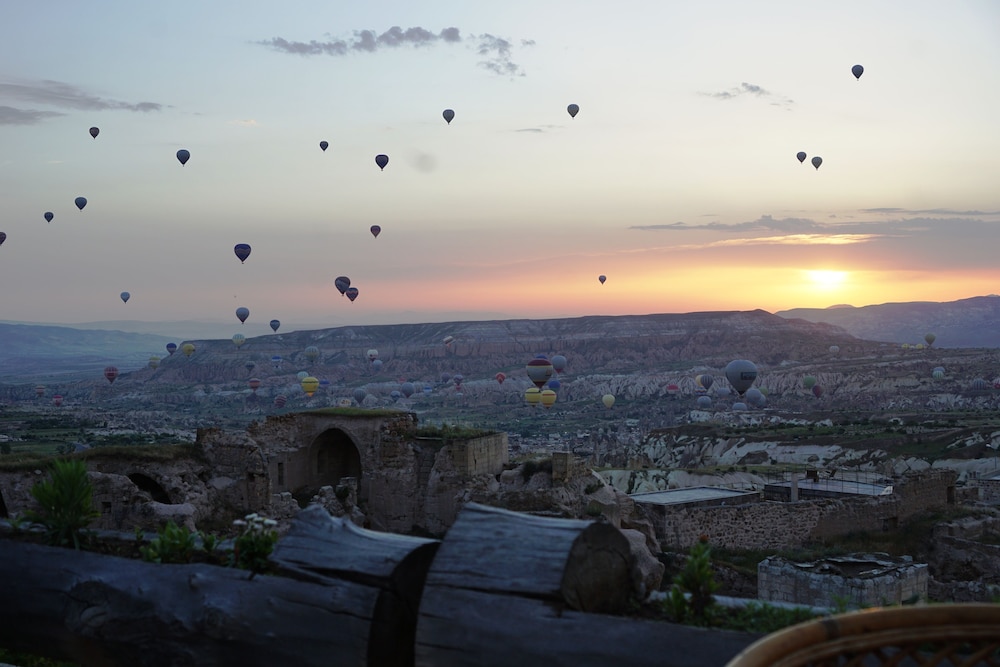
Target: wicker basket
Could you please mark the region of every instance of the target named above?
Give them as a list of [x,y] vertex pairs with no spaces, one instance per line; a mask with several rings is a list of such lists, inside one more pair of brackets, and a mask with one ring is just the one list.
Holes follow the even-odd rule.
[[971,667],[975,665],[1000,665],[1000,604],[969,603],[965,604],[935,604],[924,606],[879,608],[848,613],[801,623],[763,637],[733,658],[725,667],[813,667],[912,666]]

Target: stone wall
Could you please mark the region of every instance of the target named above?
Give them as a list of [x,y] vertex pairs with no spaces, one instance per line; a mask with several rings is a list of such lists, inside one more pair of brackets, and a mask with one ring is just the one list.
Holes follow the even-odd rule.
[[847,605],[852,608],[861,608],[927,601],[929,573],[927,564],[915,564],[907,557],[896,559],[883,554],[857,554],[850,556],[832,558],[810,563],[795,563],[779,557],[766,558],[758,564],[758,598],[763,601],[789,603],[831,608],[839,608]]
[[509,450],[506,433],[497,433],[460,441],[451,441],[446,444],[457,470],[466,475],[497,474],[509,461]]

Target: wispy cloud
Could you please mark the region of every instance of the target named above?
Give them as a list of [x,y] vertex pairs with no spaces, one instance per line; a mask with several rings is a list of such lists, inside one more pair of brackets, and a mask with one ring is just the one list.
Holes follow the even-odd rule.
[[[268,46],[278,51],[301,56],[344,56],[354,53],[373,53],[380,50],[400,48],[406,46],[419,48],[441,43],[448,44],[467,43],[481,59],[477,65],[498,75],[525,76],[523,68],[513,61],[513,45],[510,40],[487,33],[463,38],[458,28],[450,27],[434,32],[421,27],[402,28],[397,25],[380,34],[370,30],[355,30],[352,37],[331,39],[324,41],[312,40],[308,42],[292,41],[279,37],[258,41],[257,44]],[[520,40],[520,47],[534,46],[534,40]]]
[[254,119],[237,119],[230,121],[230,125],[231,124],[243,127],[258,127],[259,123]]
[[741,97],[749,97],[762,99],[773,105],[788,108],[794,105],[794,100],[784,96],[765,89],[758,85],[746,82],[742,82],[739,86],[724,90],[715,92],[703,92],[702,95],[723,100],[729,100]]
[[[36,81],[19,83],[0,82],[0,100],[15,100],[31,104],[38,104],[60,108],[86,110],[125,110],[137,112],[159,111],[163,105],[152,102],[128,102],[100,97],[71,84],[49,80]],[[55,115],[63,115],[52,112],[12,109],[18,112],[31,123]],[[10,117],[17,117],[16,114],[4,114]]]
[[49,118],[61,116],[66,114],[58,112],[23,109],[19,109],[7,106],[0,106],[0,125],[30,125],[35,124]]

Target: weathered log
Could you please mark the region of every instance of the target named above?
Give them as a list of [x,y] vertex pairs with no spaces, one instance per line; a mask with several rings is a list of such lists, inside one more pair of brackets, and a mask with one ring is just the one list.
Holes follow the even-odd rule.
[[435,540],[378,532],[360,528],[344,518],[333,518],[320,505],[312,505],[296,514],[289,530],[278,543],[270,558],[281,574],[326,585],[334,585],[342,581],[350,581],[377,588],[378,592],[370,635],[369,665],[408,666],[413,664],[413,651],[418,605],[428,570],[440,543]]
[[[416,665],[431,667],[534,665],[585,667],[616,664],[687,667],[721,665],[756,638],[742,633],[720,632],[586,612],[616,611],[629,601],[630,589],[628,539],[609,524],[532,516],[469,503],[445,537],[432,564],[421,601],[416,638]],[[678,651],[678,645],[699,645],[698,650]]]

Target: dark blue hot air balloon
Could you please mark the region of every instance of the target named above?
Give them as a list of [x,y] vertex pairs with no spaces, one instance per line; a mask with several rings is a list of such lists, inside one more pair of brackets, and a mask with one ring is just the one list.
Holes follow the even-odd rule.
[[272,319],[269,324],[273,331],[276,332],[280,326],[280,321],[276,319]]
[[341,295],[345,295],[345,294],[351,283],[350,278],[346,276],[338,276],[335,280],[335,285]]
[[186,163],[190,158],[190,152],[185,149],[181,149],[177,151],[176,156],[178,160],[183,167]]
[[249,316],[250,312],[248,308],[244,307],[240,307],[236,309],[236,316],[243,324]]
[[448,124],[453,120],[455,116],[455,112],[451,109],[445,109],[442,114],[444,118]]
[[861,75],[863,74],[864,70],[863,65],[857,64],[852,67],[852,72],[856,79],[860,79]]
[[383,154],[378,154],[380,155],[376,155],[375,160],[376,164],[379,166],[380,170],[384,170],[385,166],[387,166],[389,159],[387,155]]
[[319,145],[322,151],[326,151],[329,145],[327,141],[320,141]]
[[75,204],[78,208],[81,212],[87,204],[87,199],[81,196],[75,199]]
[[234,250],[235,253],[242,263],[247,259],[251,252],[251,246],[245,243],[242,243],[235,245]]
[[44,218],[47,222],[51,222],[55,215],[51,212],[45,212],[43,216]]

